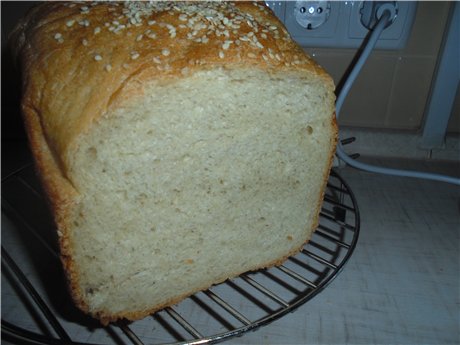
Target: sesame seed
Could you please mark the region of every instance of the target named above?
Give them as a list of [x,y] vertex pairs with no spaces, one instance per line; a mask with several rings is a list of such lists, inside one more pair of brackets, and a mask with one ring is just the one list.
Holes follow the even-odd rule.
[[156,64],[160,64],[161,62],[162,61],[158,58],[160,57],[154,57],[153,60]]
[[227,50],[228,50],[230,46],[233,42],[234,41],[225,41],[223,45],[222,44],[222,49]]
[[258,48],[263,49],[264,47],[258,40],[255,44]]
[[66,22],[66,26],[68,27],[72,27],[74,25],[75,21],[76,20],[69,20]]
[[109,72],[112,70],[112,66],[109,64],[108,63],[105,67],[105,69],[108,73]]
[[247,54],[249,58],[256,58],[256,55],[253,53],[249,53]]
[[149,20],[148,23],[148,25],[152,25],[156,24],[156,21],[154,20]]
[[101,61],[102,60],[102,56],[98,54],[94,56],[94,59],[97,61]]
[[273,25],[271,25],[270,24],[269,29],[273,31],[277,30],[277,26]]
[[163,49],[162,50],[162,55],[166,56],[170,55],[170,53],[169,49],[165,49],[167,48]]
[[101,32],[101,28],[100,27],[96,27],[94,30],[94,34],[97,34]]
[[131,59],[135,60],[135,59],[139,58],[140,54],[136,52],[131,52]]
[[188,19],[188,18],[187,14],[183,14],[185,13],[182,14],[179,16],[179,20],[183,21],[187,21]]
[[63,43],[64,41],[64,39],[62,38],[60,38],[56,41],[59,43]]
[[86,46],[88,45],[88,41],[85,39],[83,39],[82,42],[83,45]]
[[143,34],[139,34],[136,38],[136,41],[141,41],[143,37]]
[[62,38],[62,34],[61,33],[57,33],[54,35],[54,39],[58,40],[58,39]]
[[219,51],[219,58],[223,59],[225,56],[224,52],[223,51]]

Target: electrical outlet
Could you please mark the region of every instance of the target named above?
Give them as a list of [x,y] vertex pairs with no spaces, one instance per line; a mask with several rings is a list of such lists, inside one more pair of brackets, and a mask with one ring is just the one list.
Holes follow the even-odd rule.
[[[397,12],[392,22],[382,33],[376,46],[377,49],[400,49],[404,47],[406,43],[410,33],[415,16],[417,2],[401,1],[395,1]],[[363,9],[367,2],[359,2],[359,6],[351,11],[350,12],[348,31],[348,36],[350,40],[361,42],[364,37],[368,34],[369,29],[363,25]]]
[[[291,35],[301,46],[308,47],[349,48],[357,48],[361,46],[364,38],[369,34],[369,27],[372,20],[364,18],[369,14],[368,7],[372,4],[367,1],[266,1],[267,5],[274,10],[275,14],[283,21]],[[410,1],[386,1],[396,5],[395,15],[391,24],[383,32],[376,46],[377,49],[402,49],[405,45],[409,36],[415,16],[417,3]]]
[[330,1],[296,1],[294,11],[295,18],[297,23],[302,27],[308,30],[316,30],[328,21],[331,8]]

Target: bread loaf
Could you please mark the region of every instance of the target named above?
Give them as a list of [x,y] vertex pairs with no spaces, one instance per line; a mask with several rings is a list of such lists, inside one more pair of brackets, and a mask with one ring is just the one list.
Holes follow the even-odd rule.
[[308,241],[318,222],[318,216],[335,146],[337,131],[334,115],[334,86],[331,78],[290,37],[283,25],[263,3],[111,2],[78,3],[55,2],[38,5],[20,22],[13,35],[15,51],[23,73],[22,110],[36,165],[50,203],[58,231],[62,261],[76,305],[105,324],[123,318],[134,320],[179,301],[189,295],[247,271],[280,264]]

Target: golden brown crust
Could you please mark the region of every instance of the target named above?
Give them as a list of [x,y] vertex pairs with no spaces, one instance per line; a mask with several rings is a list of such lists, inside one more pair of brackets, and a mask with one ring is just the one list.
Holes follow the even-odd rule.
[[[209,4],[184,2],[170,5],[131,2],[127,4],[119,2],[71,3],[65,2],[48,2],[35,7],[18,26],[13,35],[15,50],[23,72],[23,112],[33,154],[59,230],[62,261],[68,275],[74,300],[82,310],[89,311],[78,285],[78,271],[71,258],[72,224],[68,223],[78,206],[79,196],[70,179],[68,168],[76,140],[95,121],[126,102],[142,95],[144,85],[151,81],[163,82],[198,71],[220,67],[227,68],[252,67],[277,72],[281,70],[309,74],[323,80],[333,91],[333,82],[324,70],[306,55],[298,45],[292,41],[283,25],[264,4],[243,2],[231,3],[214,2]],[[147,311],[115,314],[102,313],[95,315],[105,323],[124,317],[133,320],[177,302],[185,296]],[[280,264],[287,256],[268,265]]]
[[82,297],[82,294],[78,286],[75,282],[78,281],[78,271],[72,259],[71,238],[71,230],[72,224],[68,224],[71,217],[70,213],[79,200],[78,194],[70,184],[68,180],[63,177],[45,139],[40,122],[40,116],[38,111],[27,106],[23,105],[22,110],[23,115],[30,146],[35,162],[36,170],[44,188],[58,231],[61,261],[68,278],[70,291],[75,301],[80,308],[84,310],[88,309]]

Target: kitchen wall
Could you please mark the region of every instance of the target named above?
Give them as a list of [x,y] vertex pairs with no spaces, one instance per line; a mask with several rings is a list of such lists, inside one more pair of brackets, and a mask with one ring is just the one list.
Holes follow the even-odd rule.
[[[429,2],[422,1],[418,3],[416,16],[408,43],[404,49],[395,51],[389,50],[375,50],[363,69],[347,99],[341,114],[340,124],[344,126],[419,131],[423,123],[425,108],[435,70],[444,32],[452,3],[443,1]],[[356,49],[332,49],[306,48],[307,52],[314,56],[317,61],[330,72],[336,83],[339,84],[356,53]],[[449,132],[460,133],[459,91],[449,126]]]

